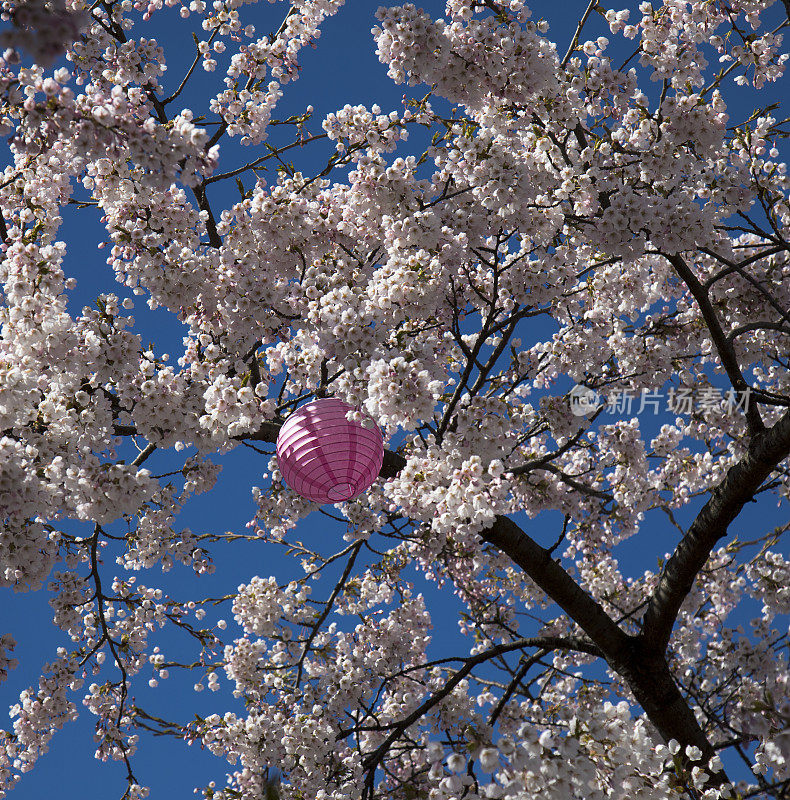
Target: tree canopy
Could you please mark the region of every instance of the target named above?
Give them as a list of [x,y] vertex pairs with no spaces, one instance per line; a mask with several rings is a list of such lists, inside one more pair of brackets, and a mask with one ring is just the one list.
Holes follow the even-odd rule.
[[[0,799],[9,794],[83,704],[96,718],[97,757],[124,765],[127,800],[158,794],[134,774],[139,737],[158,734],[198,743],[230,764],[226,784],[201,787],[211,800],[416,800],[790,797],[790,706],[787,633],[773,627],[790,613],[787,524],[760,530],[747,542],[731,535],[747,504],[786,504],[790,490],[790,180],[779,153],[788,134],[787,108],[761,99],[786,78],[782,30],[790,25],[790,0],[673,0],[613,10],[594,0],[580,9],[571,42],[552,42],[548,22],[574,4],[546,8],[541,19],[520,0],[448,0],[440,18],[410,4],[376,10],[341,0],[292,0],[277,30],[261,37],[243,0],[95,0],[3,0],[0,125],[11,155],[0,181],[0,590],[53,592],[54,623],[70,637],[11,709],[11,728],[0,735]],[[330,513],[284,484],[272,447],[287,416],[311,399],[341,398],[380,426],[387,447],[377,482]],[[349,104],[318,120],[312,106],[280,120],[277,104],[300,74],[299,55],[329,16],[371,14],[371,46],[393,81],[426,90],[397,111]],[[177,598],[132,574],[181,563],[199,575],[223,574],[211,547],[242,541],[288,550],[293,578],[280,584],[261,561],[221,597]],[[190,497],[213,492],[223,458],[240,447],[260,455],[260,472],[248,480],[257,511],[245,531],[195,533],[176,524]],[[225,713],[172,721],[136,703],[133,689],[151,670],[213,689],[226,677],[237,703]],[[69,308],[74,259],[99,258],[69,238],[61,213],[69,205],[99,221],[119,293],[101,292],[94,307]],[[200,18],[193,62],[183,76],[166,75],[166,43],[146,37],[146,24],[174,7]],[[669,558],[627,578],[618,564],[617,546],[644,533],[648,515],[677,536]],[[166,311],[187,331],[174,362],[136,329],[135,302]],[[406,574],[412,567],[463,606],[459,619],[439,621]],[[347,528],[315,550],[298,539],[300,521],[320,511]],[[193,111],[172,104],[222,62],[224,88]],[[194,646],[191,659],[171,659],[150,641],[161,628],[180,629]],[[639,414],[663,387],[676,414],[652,437]],[[457,654],[431,651],[431,626],[458,624],[469,646]],[[334,148],[325,167],[309,174],[287,160],[320,141]],[[726,621],[744,597],[762,604],[750,638]],[[208,606],[228,603],[238,631],[201,626]],[[13,636],[0,637],[0,681],[15,667]],[[746,89],[757,109],[743,121],[727,113]],[[338,571],[325,595],[312,598],[313,578]],[[562,525],[520,525],[516,513],[540,520],[555,511]],[[243,161],[222,158],[230,141],[254,154]],[[546,393],[563,378],[575,382],[574,392]],[[557,332],[522,341],[548,320]],[[239,200],[225,202],[219,185],[238,188]],[[410,137],[429,136],[430,146],[408,150]],[[749,780],[730,774],[735,763],[749,767]],[[586,38],[603,21],[610,35]]]

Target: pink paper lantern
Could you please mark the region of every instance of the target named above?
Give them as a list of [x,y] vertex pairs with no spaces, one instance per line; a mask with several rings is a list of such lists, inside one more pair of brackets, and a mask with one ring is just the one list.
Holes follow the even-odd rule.
[[289,416],[280,429],[276,444],[279,469],[286,484],[300,495],[312,501],[321,503],[346,501],[355,497],[370,487],[378,476],[383,462],[384,446],[383,437],[378,426],[366,428],[359,423],[347,421],[344,415],[354,407],[336,398],[326,398],[307,403]]

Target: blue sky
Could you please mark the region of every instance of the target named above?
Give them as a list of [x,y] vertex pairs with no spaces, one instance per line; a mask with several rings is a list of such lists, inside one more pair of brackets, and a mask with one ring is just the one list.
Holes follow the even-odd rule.
[[[420,98],[428,89],[394,85],[376,56],[371,33],[377,3],[351,2],[323,25],[317,49],[305,48],[300,55],[301,78],[287,85],[275,115],[281,120],[311,104],[316,108],[309,130],[316,134],[325,115],[347,104],[380,105],[383,113],[401,109],[402,94]],[[67,800],[84,796],[87,786],[96,798],[120,797],[125,785],[123,764],[102,764],[93,758],[94,717],[81,707],[81,691],[72,694],[82,717],[54,736],[49,751],[15,789],[14,800],[34,800],[51,794]],[[211,547],[216,573],[199,578],[180,565],[164,575],[159,568],[136,574],[138,583],[161,587],[177,599],[224,595],[256,576],[275,575],[281,584],[301,576],[301,569],[278,548],[259,542],[239,542]],[[57,647],[71,645],[66,636],[52,624],[47,591],[16,595],[4,589],[0,611],[0,634],[10,632],[18,642],[15,655],[22,663],[0,687],[0,711],[16,703],[20,691],[37,683],[41,665],[52,659]],[[197,532],[240,532],[255,513],[250,486],[264,487],[268,458],[242,447],[220,459],[224,467],[215,491],[191,500],[178,523]],[[221,786],[229,766],[222,760],[167,737],[143,736],[133,761],[139,780],[152,788],[151,798],[191,796],[191,788],[214,780]],[[64,220],[59,235],[69,246],[64,268],[80,282],[69,301],[73,313],[102,291],[128,297],[129,291],[115,282],[105,262],[107,251],[95,249],[104,231],[94,210],[76,211],[72,205],[61,212]],[[221,691],[196,693],[191,688],[197,677],[172,674],[154,690],[146,685],[151,672],[141,672],[133,692],[141,706],[162,717],[187,723],[194,716],[243,710],[230,694],[231,687],[220,671]],[[198,14],[183,23],[176,9],[164,9],[149,23],[140,22],[128,35],[157,39],[165,49],[169,68],[162,81],[167,95],[177,86],[195,54],[190,29],[200,33]],[[614,550],[625,576],[637,577],[656,568],[656,559],[672,551],[680,535],[659,511],[648,515],[640,533]],[[469,645],[457,631],[458,603],[447,587],[440,592],[414,574],[416,590],[424,592],[433,618],[431,657],[467,654]],[[155,342],[157,354],[168,352],[177,360],[183,327],[165,311],[150,312],[137,297],[134,312],[144,343]],[[213,74],[198,69],[180,98],[169,109],[171,116],[187,106],[197,114],[207,111],[207,98],[222,88],[223,71],[233,51],[229,46]],[[549,35],[563,54],[587,2],[574,0],[561,5],[542,1],[532,5],[536,18],[544,14],[550,23]],[[765,498],[743,511],[727,537],[753,538],[786,520],[787,507],[777,509],[775,500]],[[301,523],[295,536],[327,554],[341,548],[344,526],[317,512]],[[262,3],[241,6],[243,24],[254,23],[260,35],[278,27],[288,6]],[[333,148],[332,142],[322,141],[290,152],[290,160],[307,175],[322,169]],[[555,512],[529,520],[524,513],[514,517],[541,545],[554,542],[561,527],[562,516]],[[264,148],[243,148],[225,136],[221,144],[221,172],[263,154]],[[150,645],[160,644],[168,657],[191,659],[194,653],[179,633],[152,633]],[[557,327],[539,318],[522,322],[516,334],[525,344],[551,335]],[[215,215],[239,198],[234,181],[227,181],[208,190]],[[421,154],[428,140],[421,128],[411,128],[409,138],[391,157]],[[738,103],[730,108],[731,123],[747,117],[758,102],[750,90],[737,90]],[[643,437],[648,441],[674,414],[641,415]],[[223,638],[227,643],[240,634],[227,603],[206,617],[229,621]],[[181,459],[157,451],[146,465],[155,473],[166,472]],[[727,622],[747,626],[760,609],[756,603],[745,603]],[[581,40],[603,34],[615,40],[595,14]],[[108,547],[104,559],[105,582],[120,572]],[[703,502],[697,500],[676,517],[685,528]],[[419,4],[436,18],[443,14],[443,3],[433,0]],[[323,598],[336,569],[314,588],[313,598]],[[565,394],[573,383],[565,378],[549,390],[549,395]],[[270,144],[284,144],[291,128],[273,131]],[[67,530],[87,536],[91,530],[70,524]],[[98,680],[116,677],[108,666]],[[779,96],[777,87],[769,87],[765,97]],[[732,777],[745,777],[729,761]],[[601,423],[611,422],[617,417],[603,414]],[[716,386],[725,387],[721,376],[715,376]],[[10,728],[7,718],[0,726]]]

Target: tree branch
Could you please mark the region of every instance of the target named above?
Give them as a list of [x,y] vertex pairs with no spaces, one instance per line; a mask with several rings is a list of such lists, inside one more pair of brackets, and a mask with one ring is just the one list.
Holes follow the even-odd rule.
[[767,251],[738,263],[734,263],[720,255],[706,248],[700,248],[702,252],[710,255],[726,265],[726,268],[710,278],[701,286],[706,293],[712,284],[731,272],[736,272],[745,280],[750,283],[761,293],[784,320],[790,325],[790,314],[785,310],[765,287],[745,270],[745,266],[757,260],[787,249],[787,247],[783,246],[773,251]]
[[309,652],[313,640],[318,633],[321,625],[332,610],[334,602],[347,580],[359,552],[365,541],[361,540],[349,547],[351,554],[343,573],[339,579],[319,618],[311,625],[311,631],[303,646],[302,654],[298,663],[297,675],[294,687],[298,690],[299,685],[303,671],[304,661]]
[[[746,391],[747,385],[737,361],[732,344],[728,342],[719,322],[716,312],[710,302],[708,293],[703,286],[697,279],[682,257],[676,254],[670,255],[664,255],[672,265],[685,283],[698,305],[722,364],[734,389],[742,393]],[[748,404],[745,412],[746,420],[749,431],[753,436],[766,429],[758,411],[756,404]]]
[[[431,695],[405,718],[391,726],[381,726],[387,728],[392,727],[392,731],[376,750],[364,759],[363,766],[368,772],[368,782],[372,786],[371,782],[375,769],[391,745],[413,724],[451,693],[454,688],[479,664],[505,653],[531,646],[542,647],[536,659],[547,653],[555,647],[565,647],[567,640],[561,637],[536,637],[519,639],[513,642],[496,645],[487,650],[465,659],[463,665],[447,682],[442,688]],[[348,735],[349,731],[341,731],[337,736]]]
[[781,322],[765,321],[760,321],[741,325],[733,329],[727,336],[728,343],[732,344],[734,339],[746,332],[758,330],[777,330],[786,334],[790,334],[790,328]]
[[590,0],[588,5],[576,29],[575,33],[566,53],[561,61],[560,65],[563,69],[567,64],[574,50],[578,44],[581,32],[589,16],[596,6],[599,0]]
[[712,490],[709,500],[701,510],[664,568],[644,616],[641,637],[647,646],[656,653],[665,651],[680,606],[693,585],[694,579],[709,557],[714,546],[726,533],[729,525],[776,466],[790,454],[790,410],[773,427],[754,437],[744,458],[730,468],[722,482]]

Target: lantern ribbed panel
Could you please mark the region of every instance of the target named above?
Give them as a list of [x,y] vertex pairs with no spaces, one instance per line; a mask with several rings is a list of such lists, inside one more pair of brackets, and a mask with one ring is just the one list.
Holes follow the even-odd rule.
[[370,487],[378,476],[383,462],[384,446],[383,437],[378,427],[366,428],[358,423],[346,421],[345,414],[354,407],[338,399],[324,398],[305,404],[291,415],[282,426],[277,439],[276,448],[279,468],[286,485],[304,497],[318,503],[337,502],[351,499]]

